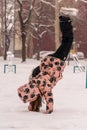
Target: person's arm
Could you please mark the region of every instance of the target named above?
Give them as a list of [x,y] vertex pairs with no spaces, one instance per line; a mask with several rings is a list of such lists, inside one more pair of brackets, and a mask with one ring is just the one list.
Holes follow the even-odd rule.
[[32,77],[33,77],[37,76],[40,72],[40,66],[38,66],[35,68],[34,69],[32,72]]

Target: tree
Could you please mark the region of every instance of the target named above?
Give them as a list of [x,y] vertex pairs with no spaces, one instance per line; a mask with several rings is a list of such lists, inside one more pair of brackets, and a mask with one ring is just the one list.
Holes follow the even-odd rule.
[[4,60],[6,60],[7,56],[7,52],[10,48],[12,52],[13,51],[13,47],[14,35],[14,0],[8,0],[8,3],[6,0],[2,0],[4,1],[1,1],[2,7],[1,11],[2,9],[1,19],[2,17],[2,29],[1,27],[2,33],[2,35],[3,39],[2,37],[4,52]]
[[[49,1],[43,0],[38,0],[37,3],[37,5],[35,1],[34,7],[31,3],[31,5],[32,9],[30,17],[28,26],[27,25],[26,23],[26,25],[24,31],[25,29],[25,32],[24,32],[26,36],[27,42],[30,46],[30,41],[35,42],[33,43],[37,43],[35,44],[34,45],[36,49],[37,57],[38,60],[40,57],[40,47],[43,42],[43,38],[49,33],[55,40],[56,45],[56,49],[57,49],[59,45],[58,45],[60,41],[59,40],[59,24],[58,26],[59,21],[57,11],[58,13],[61,9],[60,6],[60,2],[63,3],[63,0],[55,0],[55,3],[54,0],[47,0]],[[28,17],[26,18],[23,17],[23,5],[21,6],[22,8],[22,15],[23,25],[25,22],[27,18],[28,20]],[[28,41],[29,39],[28,37],[27,39],[27,36],[30,37],[28,36],[32,37],[30,38],[32,40]],[[28,12],[27,10],[27,16],[30,16],[28,15],[30,10],[30,8]],[[67,3],[68,5],[68,2],[75,3],[71,1],[68,1]],[[66,11],[68,11],[68,7],[70,6],[67,6]],[[27,27],[29,27],[27,29],[26,31],[26,26]],[[26,44],[26,39],[25,41],[25,46]],[[58,5],[58,1],[59,3],[59,8]],[[71,7],[73,10],[72,4]],[[28,3],[30,2],[26,0]],[[70,13],[70,17],[72,17],[71,15]],[[56,27],[55,25],[56,22]]]
[[34,6],[35,0],[32,0],[31,7],[30,5],[29,11],[26,19],[25,17],[24,19],[23,14],[23,6],[21,1],[19,0],[17,0],[17,1],[19,5],[19,10],[18,10],[20,25],[21,31],[22,45],[22,61],[23,63],[26,59],[26,36],[27,34],[26,30],[27,26],[31,23],[30,22],[32,11],[32,6]]
[[[19,3],[19,9],[18,11],[20,23],[21,30],[22,46],[22,61],[25,61],[26,59],[26,40],[28,35],[29,37],[28,32],[32,38],[35,39],[36,39],[37,43],[37,49],[36,47],[37,57],[38,61],[40,58],[40,48],[41,40],[45,33],[47,32],[51,32],[53,30],[52,27],[54,27],[54,21],[51,14],[50,13],[46,13],[48,12],[44,9],[46,9],[45,7],[46,5],[43,6],[43,1],[35,2],[35,0],[32,0],[30,7],[28,10],[30,10],[26,13],[28,14],[26,16],[28,17],[24,17],[23,12],[24,14],[23,6],[22,2],[19,0],[16,1]],[[33,15],[35,18],[33,22],[32,21],[32,12],[33,14]],[[46,21],[46,25],[45,23]]]
[[[35,14],[35,21],[34,19],[33,23],[30,24],[30,26],[33,30],[31,34],[32,38],[35,39],[37,46],[36,45],[37,60],[41,59],[40,58],[40,46],[42,43],[43,36],[44,38],[48,33],[52,35],[54,35],[54,15],[53,16],[51,10],[53,7],[52,3],[48,2],[43,2],[45,1],[40,0],[37,5],[34,6],[33,10]],[[52,12],[54,13],[54,11]]]

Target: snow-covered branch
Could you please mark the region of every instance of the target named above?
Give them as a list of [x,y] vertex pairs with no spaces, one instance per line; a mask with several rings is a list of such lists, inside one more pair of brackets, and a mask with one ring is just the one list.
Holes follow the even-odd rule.
[[44,31],[39,35],[40,37],[41,39],[42,37],[47,31],[48,30],[46,30]]
[[58,0],[58,2],[61,2],[63,0]]
[[87,0],[81,0],[82,2],[87,3]]
[[[85,3],[87,3],[87,0],[75,0],[75,2],[81,1]],[[61,2],[63,0],[58,0],[58,2]]]
[[39,27],[46,27],[47,28],[55,26],[53,25],[52,25],[40,24]]
[[49,5],[54,8],[55,8],[55,6],[49,2],[45,1],[46,0],[41,0],[41,2],[47,5]]
[[33,8],[33,10],[35,13],[38,18],[39,16],[39,15],[37,11]]
[[36,37],[31,33],[30,32],[31,37],[38,40],[38,38]]
[[22,11],[22,1],[21,0],[17,0],[18,3],[20,7],[19,11],[20,10],[21,13]]
[[74,1],[77,2],[81,1],[85,3],[87,3],[87,0],[78,0],[80,1],[76,0]]
[[22,0],[17,0],[17,1],[22,7]]
[[27,22],[29,24],[32,12],[33,9],[34,11],[34,8],[35,0],[32,0],[32,3],[29,10],[28,17],[23,21],[25,25]]
[[70,8],[62,7],[61,6],[60,13],[63,14],[71,16],[77,16],[78,12],[78,9],[74,8]]

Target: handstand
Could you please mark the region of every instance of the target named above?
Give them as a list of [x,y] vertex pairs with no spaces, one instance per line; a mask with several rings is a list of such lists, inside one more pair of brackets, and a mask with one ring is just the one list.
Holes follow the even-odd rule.
[[52,90],[53,88],[60,79],[62,79],[62,72],[63,72],[66,65],[66,63],[65,62],[70,51],[72,45],[73,39],[73,31],[72,22],[70,18],[65,16],[61,16],[59,17],[60,21],[60,27],[62,34],[62,42],[60,46],[56,51],[56,52],[47,56],[42,60],[40,65],[38,66],[33,70],[32,77],[28,83],[18,88],[18,94],[22,101],[26,103],[26,102],[30,102],[28,107],[29,111],[40,111],[41,104],[43,95],[46,101],[46,113],[50,113],[53,112],[53,95]]

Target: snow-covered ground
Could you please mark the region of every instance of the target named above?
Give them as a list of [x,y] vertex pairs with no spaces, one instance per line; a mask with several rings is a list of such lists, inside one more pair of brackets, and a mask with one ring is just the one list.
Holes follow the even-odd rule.
[[[21,59],[15,59],[14,64],[16,64],[16,74],[12,71],[4,73],[4,65],[8,61],[3,61],[3,59],[1,56],[0,61],[0,130],[87,130],[87,98],[86,79],[86,73],[84,72],[79,72],[73,73],[73,65],[75,65],[76,64],[72,61],[71,61],[69,66],[66,67],[63,74],[63,79],[60,81],[58,83],[53,90],[54,96],[54,112],[51,114],[44,114],[45,109],[45,105],[43,102],[43,105],[41,109],[41,112],[29,112],[27,108],[29,103],[25,104],[19,99],[19,98],[17,94],[17,88],[21,85],[28,82],[29,75],[33,71],[31,70],[41,62],[34,59],[28,59],[25,63],[21,63]],[[81,65],[86,65],[87,62],[83,60]]]

